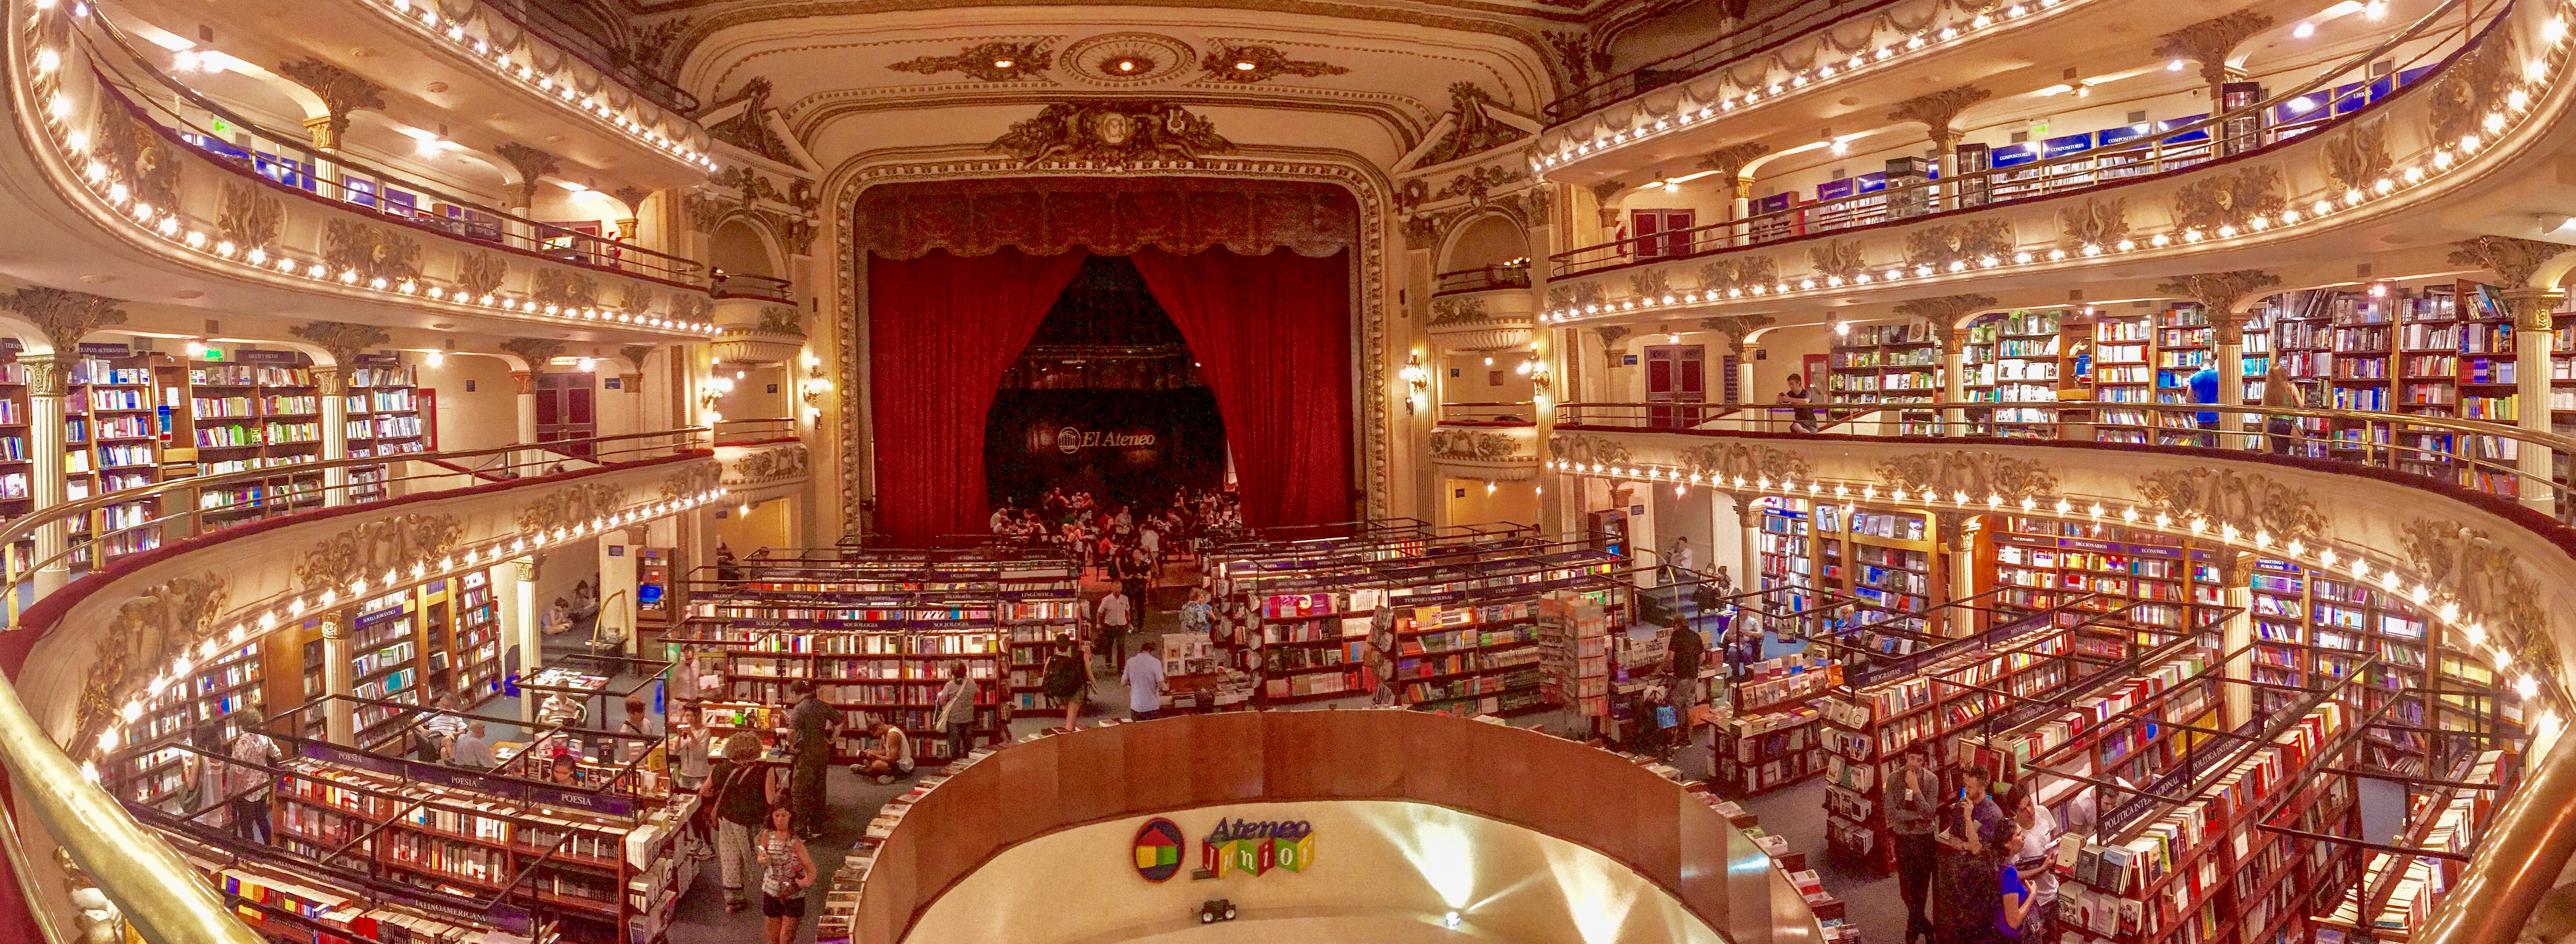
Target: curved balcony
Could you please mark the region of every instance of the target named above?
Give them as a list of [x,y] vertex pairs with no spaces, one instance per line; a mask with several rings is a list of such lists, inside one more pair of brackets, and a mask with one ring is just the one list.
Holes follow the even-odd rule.
[[[322,296],[342,303],[345,320],[474,327],[502,334],[538,327],[583,332],[591,339],[695,340],[714,334],[704,270],[697,263],[509,214],[316,148],[307,135],[270,132],[223,110],[149,68],[115,28],[80,5],[28,4],[22,12],[37,25],[10,33],[15,128],[23,145],[0,152],[0,176],[13,211],[38,223],[0,237],[27,261],[31,276],[96,282],[120,279],[206,296],[205,304],[233,310],[298,310]],[[158,97],[127,93],[123,87],[150,89],[205,110],[257,141],[247,150],[185,122]]]
[[[871,944],[905,941],[1052,941],[1141,939],[1212,895],[1184,880],[1150,888],[1119,874],[1119,898],[1174,905],[1167,913],[1096,909],[1074,918],[1034,904],[1103,881],[1095,868],[1013,867],[1054,860],[1050,839],[1125,831],[1108,842],[1123,850],[1145,817],[1168,816],[1193,823],[1229,808],[1293,803],[1297,818],[1353,827],[1319,837],[1315,869],[1298,882],[1237,887],[1244,920],[1292,925],[1322,907],[1369,930],[1332,935],[1343,939],[1412,940],[1389,933],[1456,914],[1465,934],[1531,941],[1731,941],[1737,944],[1822,940],[1817,921],[1778,866],[1713,807],[1704,787],[1666,779],[1618,755],[1541,733],[1429,713],[1397,711],[1274,711],[1190,716],[1097,728],[1010,746],[965,768],[916,800],[880,846],[860,886],[849,940]],[[1518,854],[1532,838],[1574,846],[1557,855]],[[1548,889],[1547,894],[1515,894],[1524,883]],[[1594,902],[1584,889],[1616,895]]]
[[[98,885],[145,940],[246,943],[258,940],[159,834],[144,828],[98,785],[100,773],[158,743],[139,723],[170,694],[168,681],[218,650],[278,631],[300,631],[307,616],[375,594],[439,580],[688,511],[725,496],[703,428],[580,441],[602,464],[563,472],[550,456],[524,460],[500,481],[464,471],[507,449],[413,455],[384,483],[345,484],[330,472],[358,463],[384,465],[386,459],[343,460],[296,467],[325,472],[324,509],[303,511],[310,489],[259,502],[279,513],[219,531],[192,533],[192,511],[132,524],[97,538],[153,532],[165,538],[157,549],[117,560],[31,602],[25,599],[23,570],[61,566],[61,525],[136,494],[130,490],[44,509],[0,528],[0,542],[37,541],[36,557],[22,567],[14,554],[0,610],[14,614],[0,658],[13,683],[0,688],[0,752],[13,778],[8,866],[37,915],[69,916],[72,882]],[[155,496],[263,485],[282,473],[271,470],[166,482],[145,488]],[[356,501],[370,494],[400,495],[383,501]],[[80,877],[56,866],[77,862]],[[31,930],[11,925],[0,936]]]
[[[2269,129],[2230,115],[2168,128],[2117,147],[1941,181],[1898,183],[1882,191],[1709,226],[1559,253],[1541,320],[1557,322],[1667,310],[1777,310],[1878,289],[1915,294],[2098,279],[2110,267],[2225,268],[2235,253],[2303,241],[2315,252],[2350,252],[2371,244],[2355,230],[2361,225],[2438,228],[2465,203],[2495,204],[2498,186],[2521,186],[2563,135],[2570,94],[2564,3],[2524,3],[2487,17],[2476,37],[2428,75],[2359,109],[2329,118]],[[2406,37],[2440,31],[2442,15],[2457,29],[2455,4],[2445,4],[2383,45],[2268,99],[2252,112],[2270,115],[2293,100],[2323,94],[2342,76],[2358,73]]]
[[1539,460],[1536,431],[1537,407],[1531,403],[1441,403],[1439,419],[1426,444],[1432,461],[1446,476],[1494,481],[1519,481],[1534,478]]
[[[1903,426],[1936,435],[1887,435],[1901,427],[1870,425],[1874,412],[1852,413],[1818,434],[1738,428],[1680,429],[1653,423],[1655,404],[1562,405],[1546,471],[1560,475],[1685,489],[1706,488],[1743,497],[1873,502],[1942,515],[2033,514],[2161,532],[2195,547],[2285,561],[2314,573],[2378,584],[2486,660],[2500,681],[2521,674],[2526,712],[2538,705],[2531,771],[2485,831],[2464,874],[2409,941],[2456,943],[2513,940],[2576,849],[2576,740],[2559,736],[2569,709],[2568,653],[2576,652],[2576,628],[2554,616],[2576,606],[2576,529],[2524,504],[2533,493],[2562,494],[2568,480],[2546,458],[2576,452],[2576,439],[2488,423],[2337,411],[2153,404],[2059,404],[2149,413],[2153,426],[2187,431],[2194,444],[2095,442],[2098,417],[2060,418],[2039,438],[1980,436],[1971,410],[1993,404],[1912,406],[1948,419],[1916,419]],[[2348,425],[2355,435],[2318,439],[2294,431],[2307,418]],[[2431,475],[2408,465],[2446,463],[2453,475]]]

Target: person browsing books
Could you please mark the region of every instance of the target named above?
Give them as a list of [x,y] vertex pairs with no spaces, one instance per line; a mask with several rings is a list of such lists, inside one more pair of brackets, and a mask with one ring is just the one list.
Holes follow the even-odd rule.
[[827,798],[825,774],[832,759],[832,743],[838,727],[839,711],[821,700],[812,680],[798,680],[790,689],[799,698],[788,713],[793,736],[793,758],[791,763],[789,792],[797,817],[795,825],[800,834],[812,838],[820,835]]
[[1155,645],[1152,640],[1139,640],[1135,654],[1126,661],[1121,677],[1130,687],[1129,695],[1131,711],[1136,721],[1152,720],[1162,707],[1165,682],[1165,669],[1161,658],[1152,651]]
[[718,862],[728,913],[736,913],[748,906],[744,883],[757,865],[754,852],[756,836],[771,811],[785,796],[759,762],[763,751],[758,736],[747,731],[734,733],[727,741],[722,758],[715,764],[702,796],[707,796],[716,816]]
[[1927,749],[1918,744],[1904,753],[1902,765],[1887,788],[1887,821],[1894,838],[1899,893],[1907,908],[1907,924],[1903,942],[1911,944],[1919,938],[1931,938],[1934,930],[1927,911],[1928,897],[1935,866],[1937,846],[1933,835],[1934,821],[1938,813],[1940,788],[1938,775],[1930,769]]
[[950,666],[949,677],[936,697],[937,711],[933,724],[946,735],[951,758],[962,758],[972,746],[971,730],[975,717],[976,684],[969,679],[966,663],[960,662]]

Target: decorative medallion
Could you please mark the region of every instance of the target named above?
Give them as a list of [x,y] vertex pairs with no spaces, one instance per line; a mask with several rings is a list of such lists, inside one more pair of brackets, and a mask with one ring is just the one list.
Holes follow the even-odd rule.
[[1723,291],[1731,296],[1756,286],[1768,287],[1778,282],[1776,263],[1773,257],[1766,255],[1729,256],[1703,265],[1700,271],[1700,291],[1713,295]]
[[1842,278],[1847,280],[1863,271],[1865,267],[1859,240],[1830,240],[1809,250],[1810,262],[1819,274],[1832,278]]
[[1967,494],[1971,500],[1992,495],[2008,501],[2052,495],[2058,488],[2057,481],[2041,462],[2008,458],[1985,451],[1949,450],[1918,453],[1897,457],[1879,466],[1878,477],[1892,486],[1918,491],[1927,487],[1942,495]]
[[888,65],[890,70],[932,75],[945,72],[958,72],[985,82],[1027,81],[1041,79],[1051,63],[1051,54],[1045,50],[1048,40],[1038,39],[1024,42],[1001,40],[987,42],[950,56],[924,56]]
[[147,682],[167,671],[166,666],[215,637],[215,622],[229,600],[231,581],[210,571],[198,577],[180,577],[142,590],[119,606],[108,629],[97,642],[96,657],[86,672],[74,714],[74,744],[88,750],[128,698],[148,697]]
[[2256,166],[2196,179],[2179,187],[2173,198],[2172,217],[2175,227],[2186,230],[2201,229],[2215,233],[2222,228],[2245,229],[2254,217],[2275,215],[2288,206],[2282,192],[2282,177],[2279,169],[2268,166]]
[[356,220],[335,218],[326,221],[323,244],[323,261],[333,274],[363,282],[381,279],[390,283],[419,277],[420,240]]
[[1236,146],[1215,132],[1213,124],[1178,105],[1140,101],[1097,101],[1080,103],[1062,102],[1046,106],[1037,116],[1013,124],[1007,133],[989,144],[986,149],[1008,153],[1030,166],[1049,160],[1087,161],[1118,166],[1150,160],[1198,160],[1202,155],[1232,153]]
[[2309,492],[2269,480],[2263,476],[2209,468],[2193,468],[2141,475],[2133,485],[2144,507],[2170,515],[2176,521],[2204,520],[2214,528],[2231,525],[2246,535],[2262,533],[2284,543],[2292,539],[2318,543],[2326,538],[2326,521]]
[[1176,78],[1200,63],[1201,58],[1189,44],[1170,36],[1139,32],[1123,32],[1087,37],[1066,46],[1058,62],[1062,72],[1093,84],[1113,86],[1130,86],[1154,83]]
[[807,336],[801,313],[796,307],[780,305],[767,305],[760,309],[758,321],[750,328],[754,333],[789,335],[801,338]]
[[1660,298],[1672,293],[1668,275],[1662,268],[1646,268],[1629,276],[1629,287],[1633,295],[1643,298]]
[[2501,104],[2516,81],[2518,69],[2513,29],[2493,30],[2472,48],[2458,54],[2451,63],[2440,71],[2428,92],[2433,141],[2454,141],[2477,131],[2481,116]]
[[516,520],[520,534],[540,535],[600,519],[620,510],[625,502],[624,486],[603,483],[582,483],[555,490],[522,509]]
[[1911,265],[1932,267],[1937,271],[1955,271],[1964,266],[1988,260],[1999,261],[2013,254],[2016,244],[2009,220],[1990,219],[1932,225],[1908,233],[1906,239],[1906,260]]
[[2328,138],[2322,146],[2328,171],[2347,190],[2360,190],[2385,176],[2394,164],[2385,144],[2386,118],[2349,124],[2346,129]]
[[489,296],[498,290],[506,277],[508,266],[503,256],[487,251],[476,250],[459,254],[456,280],[464,297]]
[[803,444],[790,444],[744,455],[735,461],[736,480],[744,482],[762,482],[806,476],[810,466],[808,450]]
[[2128,198],[2122,197],[2111,200],[2089,199],[2079,206],[2071,206],[2058,211],[2067,240],[2078,249],[2086,246],[2111,247],[2128,236],[2127,212]]
[[1483,323],[1492,320],[1487,312],[1482,298],[1474,295],[1462,295],[1434,298],[1431,304],[1431,315],[1427,324],[1433,326],[1460,324]]
[[244,250],[264,248],[276,239],[281,228],[284,215],[283,202],[266,187],[234,181],[226,181],[217,220],[217,233],[220,239]]
[[1208,53],[1200,63],[1207,79],[1240,83],[1259,83],[1284,75],[1311,77],[1346,74],[1350,69],[1320,61],[1294,60],[1271,46],[1264,45],[1227,46]]
[[1486,164],[1472,168],[1448,181],[1430,200],[1444,200],[1456,197],[1464,197],[1476,204],[1484,203],[1492,189],[1527,178],[1526,173],[1503,167]]
[[563,268],[547,267],[537,270],[533,295],[538,303],[565,308],[582,308],[596,306],[599,288],[597,280],[591,275]]

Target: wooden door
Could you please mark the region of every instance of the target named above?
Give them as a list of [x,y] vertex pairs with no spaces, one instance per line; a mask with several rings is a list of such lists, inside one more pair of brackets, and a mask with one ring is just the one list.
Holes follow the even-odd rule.
[[[540,374],[536,378],[536,413],[538,441],[542,443],[586,439],[596,435],[594,396],[595,375],[589,372]],[[557,451],[586,458],[591,455],[591,446],[586,443],[564,447]]]
[[1635,256],[1641,260],[1686,255],[1691,251],[1693,233],[1688,232],[1695,226],[1695,210],[1652,209],[1631,211],[1631,233],[1635,239]]
[[1645,348],[1646,358],[1647,396],[1651,426],[1667,428],[1694,427],[1702,418],[1702,408],[1688,404],[1706,403],[1705,345],[1652,345]]

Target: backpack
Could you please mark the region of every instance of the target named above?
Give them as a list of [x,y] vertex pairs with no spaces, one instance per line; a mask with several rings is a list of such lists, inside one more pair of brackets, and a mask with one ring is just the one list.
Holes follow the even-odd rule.
[[1046,669],[1043,684],[1045,694],[1059,701],[1073,697],[1080,689],[1084,681],[1083,667],[1073,657],[1058,655]]

